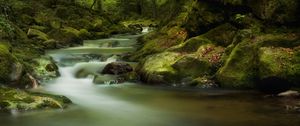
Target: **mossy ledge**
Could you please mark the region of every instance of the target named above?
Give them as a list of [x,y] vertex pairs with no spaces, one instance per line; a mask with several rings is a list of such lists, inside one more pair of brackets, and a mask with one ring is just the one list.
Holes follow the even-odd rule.
[[46,109],[63,109],[67,107],[68,105],[72,103],[69,99],[63,96],[55,95],[40,93],[35,93],[22,90],[18,89],[8,88],[9,87],[0,86],[0,93],[1,91],[0,98],[0,111],[5,112],[10,112],[11,110],[24,111],[28,111]]

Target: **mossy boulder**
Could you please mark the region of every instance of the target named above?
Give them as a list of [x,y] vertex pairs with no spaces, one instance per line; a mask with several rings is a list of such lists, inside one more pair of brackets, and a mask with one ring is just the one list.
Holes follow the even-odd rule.
[[8,112],[11,110],[26,111],[30,110],[47,109],[47,108],[52,109],[62,109],[67,107],[71,102],[69,99],[63,96],[54,95],[38,93],[31,93],[26,91],[15,89],[5,87],[1,86],[0,89],[0,110],[3,111]]
[[202,47],[202,45],[211,43],[213,42],[208,39],[202,36],[199,36],[191,38],[184,42],[178,45],[172,47],[167,50],[181,52],[189,53],[196,52],[201,45]]
[[158,54],[152,55],[148,57],[142,62],[137,66],[136,70],[141,77],[141,80],[150,84],[161,84],[172,83],[178,81],[178,71],[177,71],[171,66],[179,60],[181,56],[179,53],[169,52],[164,52]]
[[53,39],[49,39],[49,40],[43,42],[42,44],[44,47],[44,49],[57,49],[58,48],[58,44],[59,42],[58,41]]
[[39,30],[35,29],[32,29],[30,28],[27,33],[27,36],[30,38],[35,38],[39,40],[45,41],[49,39],[49,36],[43,32]]
[[[11,51],[9,46],[10,45],[1,43],[0,46],[0,66],[1,64],[0,73],[0,84],[5,85],[10,87],[25,88],[31,88],[34,82],[30,80],[34,80],[34,78],[30,79],[29,76],[26,75],[26,72],[27,68],[9,51]],[[28,80],[30,81],[25,81]]]
[[50,37],[58,41],[57,46],[58,48],[63,47],[70,46],[81,45],[83,41],[83,39],[79,36],[80,32],[79,30],[69,27],[61,29],[54,29],[52,30],[48,33]]
[[105,74],[118,75],[128,73],[133,71],[133,69],[131,65],[126,63],[118,62],[114,62],[107,64],[102,71],[101,74]]
[[211,73],[211,67],[210,63],[204,60],[198,59],[191,56],[184,56],[175,62],[172,66],[173,68],[179,72],[183,76],[188,76],[194,78],[201,76],[208,75],[212,74]]
[[300,4],[299,0],[253,0],[251,1],[250,1],[249,5],[256,16],[257,16],[261,19],[265,20],[269,22],[279,23],[283,24],[290,23],[297,23],[295,22],[299,21],[299,4]]
[[[293,49],[293,48],[273,47],[262,47],[260,49],[259,62],[260,60],[259,71],[259,75],[260,79],[262,79],[272,77],[276,77],[287,80],[291,83],[293,83],[299,87],[300,85],[300,57],[300,49],[298,48]],[[281,85],[285,85],[284,83]]]
[[188,36],[186,30],[182,28],[175,26],[177,27],[166,28],[161,31],[154,34],[150,34],[149,36],[145,36],[142,41],[143,41],[144,45],[138,51],[134,53],[132,57],[130,57],[130,60],[140,60],[146,56],[149,55],[157,53],[162,52],[173,46],[177,45],[184,42],[187,38]]
[[228,23],[227,23],[214,28],[206,33],[195,37],[193,37],[180,44],[170,48],[169,50],[181,52],[189,53],[197,51],[200,46],[208,44],[214,44],[220,46],[226,47],[232,43],[235,37],[237,32],[237,28]]
[[209,2],[203,1],[194,1],[192,6],[191,9],[187,9],[190,10],[187,15],[187,19],[183,20],[185,21],[184,26],[187,30],[190,36],[195,36],[201,34],[202,34],[208,31],[212,28],[219,25],[225,21],[225,16],[226,18],[224,11],[224,7],[217,4],[213,4]]
[[210,40],[215,44],[221,46],[226,47],[232,43],[235,36],[238,30],[237,28],[232,25],[228,23],[225,23],[210,30],[206,33],[202,35],[201,36],[206,38]]
[[234,48],[225,63],[224,66],[219,69],[216,75],[216,77],[222,87],[227,88],[236,88],[245,89],[254,88],[256,76],[257,76],[257,70],[256,70],[258,62],[257,60],[259,47],[255,44],[257,43],[252,43],[250,39],[245,39]]
[[290,80],[295,83],[298,79],[291,79],[298,75],[298,70],[297,65],[298,63],[296,53],[293,48],[298,47],[299,45],[299,37],[294,33],[286,33],[284,34],[271,34],[251,35],[243,38],[241,42],[235,42],[236,46],[232,45],[228,47],[230,51],[227,50],[229,54],[228,56],[225,56],[226,61],[222,67],[217,71],[216,77],[222,87],[233,88],[255,88],[259,80],[270,77],[275,77]]
[[59,76],[60,75],[58,69],[58,68],[55,63],[55,62],[52,58],[47,56],[44,56],[39,58],[33,59],[33,63],[34,62],[32,65],[33,71],[31,72],[33,76],[39,80],[44,81],[50,80]]
[[87,29],[80,29],[79,32],[79,37],[85,40],[89,39],[93,36],[92,35]]

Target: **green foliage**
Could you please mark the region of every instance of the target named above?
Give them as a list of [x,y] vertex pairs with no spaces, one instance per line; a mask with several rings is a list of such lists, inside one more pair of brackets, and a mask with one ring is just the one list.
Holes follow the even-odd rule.
[[9,34],[7,35],[12,35],[15,29],[14,28],[3,15],[0,15],[0,33],[3,32]]

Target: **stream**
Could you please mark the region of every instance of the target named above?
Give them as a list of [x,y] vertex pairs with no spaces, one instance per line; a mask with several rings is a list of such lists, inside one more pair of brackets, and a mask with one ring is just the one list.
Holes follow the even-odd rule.
[[16,112],[10,115],[4,114],[0,114],[0,126],[254,126],[300,126],[300,114],[290,112],[284,109],[284,101],[279,99],[265,98],[260,94],[253,92],[236,91],[216,89],[194,89],[153,86],[141,85],[143,84],[126,82],[121,84],[109,84],[109,81],[102,84],[93,84],[93,75],[89,75],[83,78],[76,78],[75,74],[82,69],[96,75],[108,63],[120,60],[119,55],[129,52],[134,51],[138,37],[148,32],[146,28],[141,35],[117,35],[107,39],[93,40],[89,40],[85,41],[83,46],[49,51],[48,55],[52,56],[58,65],[61,76],[54,80],[43,84],[40,91],[54,94],[65,95],[75,103],[68,108],[63,110],[57,110],[35,111],[23,113]]

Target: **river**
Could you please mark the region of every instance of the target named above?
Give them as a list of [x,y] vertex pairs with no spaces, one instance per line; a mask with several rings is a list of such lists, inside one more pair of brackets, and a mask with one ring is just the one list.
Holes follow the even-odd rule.
[[[39,91],[47,92],[55,94],[65,95],[73,101],[74,105],[62,110],[57,110],[35,111],[22,113],[14,112],[11,114],[0,114],[0,126],[254,126],[299,126],[300,122],[300,114],[289,112],[284,109],[284,101],[273,98],[265,98],[260,94],[253,92],[236,91],[216,89],[193,89],[142,85],[138,83],[132,83],[126,82],[122,84],[115,84],[111,85],[106,82],[102,84],[93,84],[93,74],[97,74],[108,63],[119,60],[118,55],[135,50],[136,40],[140,35],[118,35],[108,39],[94,40],[85,41],[83,46],[49,51],[48,55],[52,56],[58,65],[61,76],[54,80],[43,84]],[[81,70],[87,71],[91,74],[83,78],[76,78],[75,74]]]

